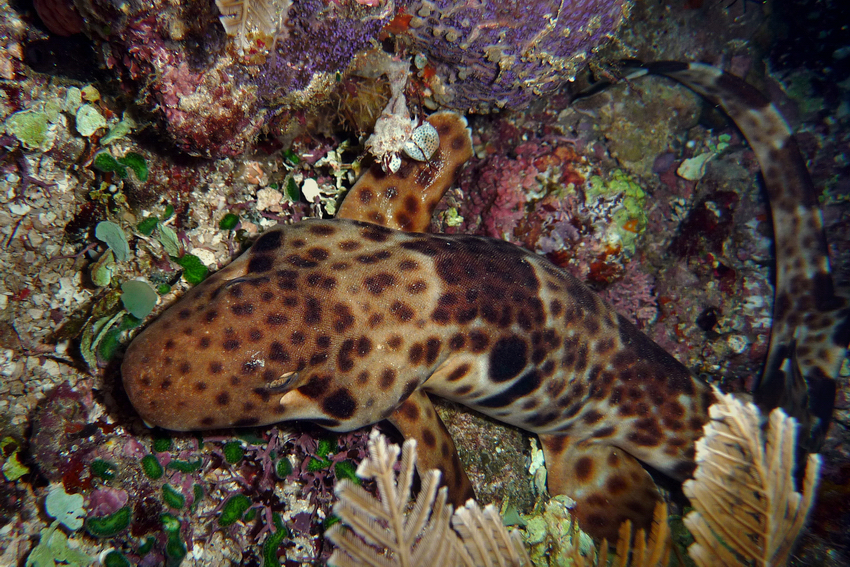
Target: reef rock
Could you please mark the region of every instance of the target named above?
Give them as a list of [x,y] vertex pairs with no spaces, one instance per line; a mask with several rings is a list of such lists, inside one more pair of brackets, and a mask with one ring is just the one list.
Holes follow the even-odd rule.
[[520,109],[535,97],[552,91],[571,78],[593,50],[607,40],[621,24],[630,0],[547,0],[526,2],[486,0],[476,2],[357,0],[220,0],[216,3],[191,0],[132,0],[118,4],[112,0],[74,0],[74,5],[82,14],[88,35],[99,42],[107,67],[120,73],[128,90],[162,123],[164,132],[182,152],[204,157],[236,156],[249,149],[263,128],[286,132],[288,120],[297,120],[299,113],[319,108],[341,81],[357,55],[375,47],[380,33],[396,34],[400,56],[423,55],[435,73],[429,79],[436,103],[452,108],[479,112],[502,108]]
[[137,89],[137,101],[152,111],[178,149],[189,154],[208,157],[235,156],[247,150],[271,118],[283,110],[297,111],[318,106],[335,86],[354,56],[366,47],[393,14],[384,6],[370,6],[351,0],[329,3],[317,0],[253,2],[264,5],[272,16],[274,32],[260,29],[237,40],[228,37],[219,19],[221,14],[213,2],[162,0],[124,2],[119,10],[111,0],[79,0],[77,4],[84,16],[88,34],[101,42],[107,68],[117,70],[126,80],[125,85]]
[[413,46],[424,54],[435,68],[441,84],[434,86],[434,97],[440,104],[463,111],[484,112],[499,108],[522,109],[535,97],[551,92],[573,77],[594,49],[605,43],[622,23],[630,5],[627,0],[517,0],[513,1],[485,0],[462,2],[451,0],[417,0],[408,5],[407,35],[412,39]]

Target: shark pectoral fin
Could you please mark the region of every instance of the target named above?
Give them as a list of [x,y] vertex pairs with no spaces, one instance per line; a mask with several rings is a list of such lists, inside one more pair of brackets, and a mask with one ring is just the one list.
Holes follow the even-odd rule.
[[415,439],[417,443],[417,466],[420,472],[436,469],[442,473],[442,483],[449,488],[449,500],[457,508],[463,505],[470,498],[475,498],[472,486],[460,462],[454,443],[445,426],[437,414],[427,394],[421,390],[417,390],[387,418],[406,439]]
[[605,538],[612,543],[617,540],[620,524],[627,519],[631,520],[635,529],[650,527],[656,503],[661,500],[657,487],[649,474],[634,457],[610,445],[573,443],[567,436],[539,435],[546,463],[549,493],[553,495],[563,494],[576,500],[574,512],[581,529],[597,539]]

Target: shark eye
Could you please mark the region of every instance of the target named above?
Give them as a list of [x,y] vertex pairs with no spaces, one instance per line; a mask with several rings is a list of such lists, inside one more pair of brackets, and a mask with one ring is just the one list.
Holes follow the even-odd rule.
[[294,371],[290,371],[281,375],[281,376],[267,384],[267,388],[270,392],[279,393],[284,393],[288,391],[291,384],[295,383],[299,375],[300,374]]

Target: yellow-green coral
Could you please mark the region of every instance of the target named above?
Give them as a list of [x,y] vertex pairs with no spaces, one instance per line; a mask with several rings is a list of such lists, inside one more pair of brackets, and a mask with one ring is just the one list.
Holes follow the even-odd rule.
[[627,255],[633,254],[635,250],[635,242],[638,236],[645,230],[647,222],[646,211],[646,194],[641,187],[621,170],[614,170],[606,180],[598,175],[590,178],[586,187],[586,192],[589,206],[595,199],[606,198],[612,198],[620,195],[621,203],[612,211],[612,223],[608,231],[611,244],[619,244]]
[[46,143],[49,123],[48,116],[45,112],[26,110],[11,115],[6,121],[6,131],[10,134],[15,137],[28,149],[40,149],[45,150],[49,147],[44,147]]
[[589,551],[593,543],[591,537],[579,529],[575,521],[571,516],[569,510],[575,503],[569,497],[561,495],[554,497],[544,505],[543,511],[524,517],[527,523],[523,537],[534,567],[558,567],[572,565],[571,551],[577,544],[582,551]]
[[[29,472],[29,468],[19,460],[20,444],[13,438],[8,436],[0,440],[0,459],[2,459],[2,470],[3,474],[8,481],[15,481]],[[3,460],[2,455],[7,455]]]

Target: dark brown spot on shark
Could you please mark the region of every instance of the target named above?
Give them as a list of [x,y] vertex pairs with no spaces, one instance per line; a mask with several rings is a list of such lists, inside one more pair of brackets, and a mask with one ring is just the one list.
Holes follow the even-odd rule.
[[251,249],[253,253],[257,253],[272,252],[278,249],[282,245],[283,233],[277,230],[271,230],[273,231],[268,231],[261,235],[254,244]]
[[321,403],[322,410],[325,414],[337,419],[346,419],[351,417],[357,409],[357,405],[356,401],[348,390],[344,388],[340,388],[329,395]]
[[574,468],[575,476],[578,481],[582,483],[587,483],[591,478],[594,472],[594,465],[593,460],[589,457],[581,457],[576,462]]

